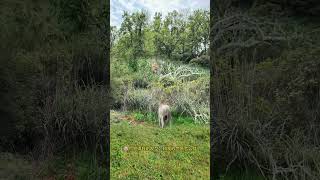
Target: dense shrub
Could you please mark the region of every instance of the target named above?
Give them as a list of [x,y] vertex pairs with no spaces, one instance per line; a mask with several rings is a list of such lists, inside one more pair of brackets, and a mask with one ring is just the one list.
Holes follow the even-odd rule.
[[176,60],[179,60],[183,62],[187,63],[192,59],[196,57],[196,54],[188,53],[190,52],[186,52],[184,53],[174,54],[172,58]]
[[194,58],[189,62],[192,63],[198,64],[205,67],[208,67],[210,62],[210,57],[207,55],[202,55],[202,56],[195,58]]
[[117,59],[112,59],[111,62],[111,66],[110,70],[111,70],[110,74],[111,86],[111,107],[117,109],[121,108],[123,102],[123,98],[125,93],[126,92],[128,87],[131,86],[133,78],[130,75],[130,71],[128,66]]
[[47,148],[55,148],[52,150],[60,150],[60,148],[64,148],[72,146],[77,147],[82,147],[87,149],[96,150],[101,147],[99,143],[103,141],[106,135],[106,123],[105,115],[108,110],[108,96],[104,88],[94,87],[85,87],[84,89],[76,86],[74,93],[70,94],[66,94],[63,92],[58,92],[55,96],[47,97],[44,101],[44,106],[41,110],[41,126],[45,135],[45,150],[51,150]]
[[[138,72],[129,77],[128,75],[126,79],[124,73],[120,73],[117,78],[115,75],[119,73],[115,71],[111,78],[115,78],[112,85],[117,87],[117,90],[113,92],[113,99],[117,101],[126,110],[137,110],[143,112],[156,112],[160,101],[165,100],[172,107],[173,113],[184,114],[193,117],[194,121],[198,123],[207,123],[209,120],[209,103],[208,99],[209,91],[209,78],[207,70],[196,67],[192,67],[188,65],[176,64],[165,62],[160,62],[160,75],[156,76],[152,73],[148,79],[145,75],[151,73],[149,61],[140,59],[138,62],[140,68]],[[142,77],[148,82],[147,88],[136,87],[135,83]],[[113,68],[118,69],[116,66],[121,67],[124,65],[116,61]],[[125,79],[127,83],[123,83]]]
[[[319,145],[319,131],[315,127],[319,126],[318,116],[320,99],[319,94],[320,89],[319,84],[320,74],[319,57],[318,36],[310,33],[310,26],[302,28],[290,29],[294,20],[289,18],[289,22],[279,24],[275,23],[279,27],[285,27],[280,31],[273,29],[271,35],[277,34],[279,42],[271,41],[272,46],[254,46],[254,48],[244,48],[247,42],[246,38],[252,31],[239,30],[236,36],[226,33],[230,27],[221,27],[219,31],[234,38],[233,42],[225,41],[215,44],[214,60],[214,77],[212,86],[213,94],[211,101],[214,112],[213,117],[216,124],[215,133],[216,143],[221,143],[214,150],[216,157],[216,161],[222,162],[223,168],[227,170],[233,167],[247,169],[256,168],[261,174],[274,179],[317,179],[320,171],[314,167],[319,166],[319,154],[316,150]],[[220,22],[229,21],[246,24],[231,13],[229,17],[220,19]],[[265,21],[260,21],[260,31],[270,32],[269,25],[264,26]],[[231,47],[227,53],[218,50],[224,47]],[[273,51],[275,47],[279,47],[278,51]],[[218,32],[216,39],[220,37]],[[250,38],[255,38],[253,34]],[[312,160],[311,156],[316,157]],[[285,36],[284,40],[281,36]]]
[[149,84],[146,80],[145,78],[141,79],[135,79],[133,83],[133,86],[136,88],[147,88]]
[[[43,1],[2,1],[0,15],[1,23],[0,36],[1,40],[0,51],[2,55],[0,81],[5,87],[0,87],[0,97],[3,97],[0,106],[1,117],[5,118],[2,127],[5,131],[1,130],[0,143],[0,149],[4,151],[20,151],[26,153],[36,149],[41,151],[49,148],[49,144],[59,148],[71,142],[75,145],[84,142],[95,142],[90,140],[80,141],[72,141],[76,137],[92,139],[96,127],[88,122],[92,117],[98,124],[97,114],[102,113],[98,108],[90,114],[84,104],[91,100],[82,100],[91,96],[99,103],[98,98],[104,99],[108,92],[99,93],[98,86],[103,88],[102,73],[106,59],[102,57],[103,45],[97,26],[93,25],[99,21],[100,17],[94,9],[95,3],[85,4],[86,2],[56,2],[58,3]],[[82,112],[82,114],[72,115],[68,114],[68,110]],[[109,102],[105,100],[98,105],[106,111],[105,105]],[[80,20],[73,14],[76,11],[81,14]],[[62,124],[66,127],[69,129],[63,129]]]
[[153,73],[151,67],[151,62],[145,59],[142,59],[136,60],[138,68],[136,72],[132,72],[130,68],[127,63],[125,63],[120,59],[113,59],[111,64],[111,81],[112,97],[111,95],[112,101],[112,107],[118,109],[120,109],[124,104],[124,100],[131,88],[138,89],[140,88],[143,89],[149,88],[152,82],[157,78]]
[[149,108],[152,103],[153,98],[149,90],[143,89],[131,89],[128,93],[128,98],[126,104],[129,110],[139,110],[144,111],[149,110]]
[[187,82],[181,83],[179,86],[171,87],[169,96],[172,100],[173,107],[175,111],[175,112],[185,114],[190,116],[193,117],[195,123],[208,123],[209,121],[209,98],[208,100],[209,92],[209,78],[208,76],[204,76],[195,80]]

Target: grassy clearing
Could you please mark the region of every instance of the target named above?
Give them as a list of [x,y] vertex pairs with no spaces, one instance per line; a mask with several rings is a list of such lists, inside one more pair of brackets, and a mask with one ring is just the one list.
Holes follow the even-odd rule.
[[[190,119],[182,117],[178,118],[174,117],[172,126],[162,129],[158,127],[156,122],[150,119],[140,120],[141,123],[132,123],[132,121],[140,121],[133,118],[144,115],[137,113],[127,113],[111,112],[111,122],[111,179],[184,179],[188,178],[197,179],[208,179],[210,175],[209,170],[210,155],[209,126],[205,125],[195,125],[190,122]],[[139,146],[158,147],[162,146],[167,147],[192,147],[195,149],[181,150],[147,150],[143,151],[132,148]],[[124,151],[124,146],[128,146],[128,151]],[[126,117],[133,117],[131,118],[124,118]],[[185,123],[182,122],[184,118]]]
[[[160,68],[160,74],[154,74],[151,70],[151,65],[155,59],[140,59],[136,61],[138,67],[136,73],[122,68],[126,73],[117,71],[122,63],[125,67],[125,62],[116,61],[113,67],[117,67],[111,72],[112,82],[119,82],[114,84],[113,96],[116,102],[124,103],[121,105],[126,107],[127,112],[111,111],[111,156],[111,179],[205,179],[209,179],[210,175],[209,169],[210,163],[210,133],[209,126],[204,123],[195,123],[196,117],[202,117],[207,122],[206,116],[209,108],[206,87],[208,87],[209,77],[208,69],[163,59],[158,61]],[[173,122],[171,127],[160,129],[157,120],[156,109],[161,98],[166,99],[172,108]],[[130,87],[128,93],[120,91],[126,86]],[[189,149],[159,149],[162,148],[187,148]],[[148,150],[134,149],[136,148],[149,148]],[[204,87],[202,92],[198,87]],[[128,77],[124,74],[132,74]],[[127,147],[127,152],[123,149]]]

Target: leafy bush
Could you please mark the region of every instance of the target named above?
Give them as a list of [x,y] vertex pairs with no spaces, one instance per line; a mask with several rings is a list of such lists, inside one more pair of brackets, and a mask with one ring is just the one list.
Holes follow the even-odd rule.
[[133,86],[136,88],[147,88],[149,84],[148,83],[145,79],[135,79],[133,82]]
[[128,98],[126,103],[127,107],[131,110],[138,110],[142,111],[149,110],[151,106],[153,98],[149,90],[143,89],[131,89],[133,90],[129,90],[128,94]]
[[206,55],[202,55],[202,56],[195,58],[192,59],[189,63],[193,64],[191,63],[202,65],[200,66],[208,67],[210,62],[210,56]]
[[139,121],[141,121],[145,119],[145,118],[144,114],[138,113],[134,113],[134,118]]
[[[167,101],[172,107],[173,113],[181,113],[193,117],[194,121],[198,123],[208,123],[209,119],[209,103],[208,99],[209,93],[209,77],[206,70],[198,67],[192,67],[188,65],[180,65],[167,62],[162,62],[160,65],[160,76],[155,76],[151,70],[149,61],[145,59],[141,59],[138,61],[139,70],[129,78],[128,82],[126,85],[118,81],[123,78],[126,76],[120,75],[113,83],[113,85],[117,85],[117,97],[114,97],[121,105],[129,110],[138,110],[142,112],[157,112],[158,104],[161,100]],[[141,86],[145,81],[148,82],[148,86]],[[115,65],[119,65],[121,68],[120,64],[115,63]],[[149,74],[149,78],[145,76]],[[143,81],[139,80],[143,77]],[[132,80],[132,86],[130,83]],[[124,93],[123,89],[126,89]]]
[[173,94],[172,93],[170,97],[173,99],[173,106],[176,112],[183,113],[185,113],[190,116],[193,117],[195,123],[208,123],[209,121],[209,98],[208,100],[209,92],[209,78],[208,76],[192,81],[183,83],[180,87],[176,87],[176,89]]
[[132,76],[130,76],[130,72],[129,68],[126,64],[122,63],[117,59],[112,59],[111,62],[111,66],[110,70],[111,70],[110,74],[111,88],[111,108],[120,109],[123,104],[123,98],[126,92],[128,87],[132,85],[131,84],[133,80]]

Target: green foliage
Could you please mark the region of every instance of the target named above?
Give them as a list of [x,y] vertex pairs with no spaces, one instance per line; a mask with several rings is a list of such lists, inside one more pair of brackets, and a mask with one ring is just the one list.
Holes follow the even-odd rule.
[[144,114],[138,113],[138,112],[134,114],[134,118],[139,121],[143,121],[145,117]]
[[117,90],[113,92],[114,106],[117,109],[124,107],[128,110],[138,110],[142,112],[156,112],[160,100],[167,100],[172,107],[172,111],[188,115],[194,119],[194,122],[201,123],[208,123],[209,119],[209,103],[208,99],[209,91],[209,76],[208,69],[186,65],[180,63],[172,63],[169,61],[164,61],[161,63],[160,74],[156,76],[151,70],[151,59],[140,59],[136,61],[138,65],[138,69],[135,73],[128,71],[126,72],[132,76],[128,76],[123,72],[118,73],[116,69],[120,69],[125,66],[126,62],[115,61],[112,70],[111,77],[115,79],[112,87],[117,86]]
[[138,69],[137,65],[138,67],[136,59],[130,59],[128,65],[130,69],[134,72],[136,72]]
[[183,54],[188,52],[199,55],[200,53],[200,48],[203,44],[204,48],[205,53],[206,52],[209,40],[209,33],[208,29],[209,25],[209,15],[208,11],[196,10],[190,16],[185,13],[180,13],[176,11],[170,12],[162,21],[162,16],[160,13],[156,13],[154,17],[153,28],[155,35],[154,43],[159,54],[163,54],[170,58],[175,54]]
[[130,67],[132,67],[135,72],[136,70],[136,64],[135,62],[136,58],[142,56],[144,53],[144,42],[145,28],[147,20],[147,16],[146,12],[142,11],[141,12],[137,12],[130,14],[128,12],[124,12],[123,17],[123,21],[121,25],[120,32],[123,35],[129,35],[124,37],[126,37],[125,44],[125,48],[132,48],[132,57],[129,57]]
[[147,57],[153,57],[156,53],[156,48],[154,42],[155,34],[156,34],[149,26],[146,30],[144,40],[144,47],[145,45],[144,51],[145,49],[144,56]]
[[174,115],[173,116],[178,118],[173,118],[173,123],[176,124],[184,124],[188,125],[189,123],[189,125],[193,124],[194,121],[193,118],[192,118],[188,116],[180,116]]
[[132,81],[131,73],[127,64],[120,61],[121,60],[115,59],[111,59],[111,66],[110,70],[111,70],[110,74],[111,84],[111,93],[112,103],[112,107],[116,108],[120,108],[123,100],[122,100],[125,93],[127,87],[132,84],[133,79]]
[[88,0],[70,0],[66,1],[60,0],[50,0],[51,5],[53,14],[57,16],[59,24],[61,25],[62,31],[74,33],[78,32],[82,32],[88,29],[91,22],[90,21],[92,17],[91,9],[90,8],[90,4]]
[[[175,59],[188,62],[191,59],[202,54],[207,52],[209,41],[209,12],[205,10],[197,10],[189,14],[187,11],[181,13],[175,10],[169,13],[163,18],[161,13],[156,12],[150,25],[146,23],[147,18],[145,12],[136,12],[131,14],[124,12],[123,16],[124,20],[122,24],[121,24],[119,41],[116,44],[115,49],[116,53],[115,54],[123,59],[127,60],[129,59],[133,61],[139,57],[146,56],[148,57],[153,56],[165,56],[171,59]],[[132,50],[132,55],[128,57],[123,56],[124,53],[130,49]],[[129,63],[134,64],[134,61]]]
[[209,12],[204,10],[195,10],[192,16],[189,17],[189,21],[190,23],[188,25],[190,29],[190,35],[189,33],[190,40],[192,43],[192,48],[191,46],[192,51],[191,52],[198,55],[202,52],[201,51],[200,48],[202,44],[204,47],[204,52],[206,52],[209,41]]
[[208,67],[210,64],[210,57],[207,55],[202,55],[202,56],[195,58],[190,61],[190,63],[197,64],[198,64],[204,67]]

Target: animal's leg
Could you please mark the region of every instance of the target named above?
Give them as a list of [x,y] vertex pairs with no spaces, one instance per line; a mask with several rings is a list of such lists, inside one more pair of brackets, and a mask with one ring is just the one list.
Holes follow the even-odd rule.
[[164,120],[162,116],[161,119],[161,127],[164,128]]

